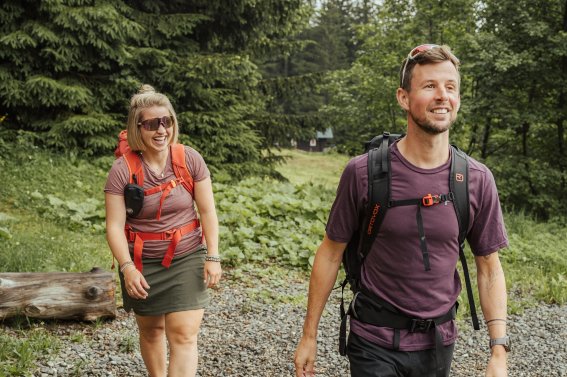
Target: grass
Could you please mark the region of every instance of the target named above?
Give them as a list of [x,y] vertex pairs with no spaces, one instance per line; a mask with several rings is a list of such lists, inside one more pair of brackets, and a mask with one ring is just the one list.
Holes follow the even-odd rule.
[[331,152],[319,153],[312,153],[294,149],[284,149],[279,152],[279,155],[286,157],[286,164],[278,166],[276,170],[294,184],[305,184],[309,183],[322,185],[333,190],[337,187],[341,173],[350,157]]
[[21,317],[17,317],[6,323],[0,322],[3,326],[0,332],[0,376],[32,376],[31,371],[35,366],[35,361],[40,357],[50,354],[57,353],[61,346],[61,342],[59,338],[53,335],[43,327],[41,322],[32,322]]

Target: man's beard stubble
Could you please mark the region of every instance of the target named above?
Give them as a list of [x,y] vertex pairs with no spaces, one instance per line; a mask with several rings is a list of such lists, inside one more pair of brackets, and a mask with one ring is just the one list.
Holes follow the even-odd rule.
[[431,135],[436,135],[441,134],[448,131],[455,122],[456,118],[450,121],[446,126],[442,127],[436,127],[434,123],[426,119],[425,120],[417,119],[410,113],[411,118],[418,127],[425,132]]

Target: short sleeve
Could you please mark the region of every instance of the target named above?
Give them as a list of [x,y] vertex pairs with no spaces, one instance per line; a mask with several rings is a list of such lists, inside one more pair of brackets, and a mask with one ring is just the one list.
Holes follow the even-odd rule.
[[124,187],[128,184],[129,180],[128,173],[128,168],[123,157],[122,157],[115,160],[109,172],[104,190],[104,192],[116,195],[123,195]]
[[210,176],[210,172],[202,156],[194,149],[185,145],[185,151],[187,164],[194,181],[197,182],[202,180]]
[[495,181],[493,176],[489,169],[478,162],[474,161],[471,167],[471,178],[469,182],[469,189],[471,201],[471,210],[472,220],[467,238],[472,250],[475,255],[480,256],[487,255],[493,252],[508,246],[508,240]]
[[367,180],[367,177],[362,177],[365,167],[361,166],[365,159],[358,156],[349,161],[342,174],[339,183],[335,200],[331,208],[326,228],[326,232],[329,239],[338,242],[349,242],[352,236],[357,231],[360,220],[360,214],[362,213],[364,206],[363,202],[365,189],[363,179]]

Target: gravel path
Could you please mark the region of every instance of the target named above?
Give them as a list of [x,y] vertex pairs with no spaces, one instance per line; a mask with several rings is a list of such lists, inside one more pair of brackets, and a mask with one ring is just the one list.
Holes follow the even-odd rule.
[[[213,302],[205,315],[199,342],[200,356],[198,377],[225,376],[242,377],[255,376],[293,376],[293,353],[300,335],[305,308],[306,281],[297,277],[285,282],[269,278],[233,279],[228,276],[219,289],[212,291]],[[120,310],[118,319],[97,324],[71,323],[53,325],[53,331],[62,339],[64,345],[59,353],[41,361],[33,376],[146,376],[137,343],[137,331],[133,315]],[[528,310],[521,316],[510,316],[509,332],[513,338],[513,349],[509,361],[509,375],[514,377],[527,376],[567,376],[567,306],[541,306]],[[349,376],[347,360],[338,354],[338,301],[341,293],[337,290],[332,295],[321,322],[317,370],[320,377]],[[469,322],[460,326],[461,334],[456,348],[452,376],[463,377],[483,376],[488,356],[486,329],[474,333]]]

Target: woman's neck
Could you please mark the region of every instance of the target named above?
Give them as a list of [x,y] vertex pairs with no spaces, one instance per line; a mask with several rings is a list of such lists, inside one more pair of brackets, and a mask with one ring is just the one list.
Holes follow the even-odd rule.
[[142,152],[143,159],[150,167],[157,171],[163,171],[167,162],[168,157],[169,153],[169,149],[159,152],[151,151],[146,151]]

